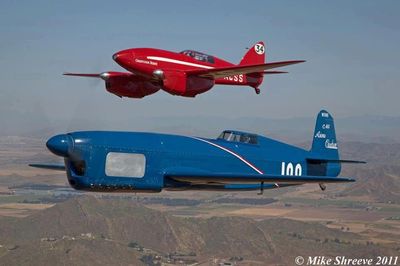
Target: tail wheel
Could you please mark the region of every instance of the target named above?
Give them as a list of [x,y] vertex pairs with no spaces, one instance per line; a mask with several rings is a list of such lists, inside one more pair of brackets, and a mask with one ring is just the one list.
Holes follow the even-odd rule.
[[256,93],[256,94],[260,94],[260,92],[261,92],[259,88],[254,88]]

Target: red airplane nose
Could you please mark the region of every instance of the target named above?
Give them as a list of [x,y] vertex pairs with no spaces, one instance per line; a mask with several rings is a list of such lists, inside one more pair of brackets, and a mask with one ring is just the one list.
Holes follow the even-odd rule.
[[112,57],[114,61],[116,61],[119,55],[119,53],[115,53]]
[[128,66],[131,64],[134,58],[134,54],[133,52],[128,50],[123,50],[125,51],[121,51],[114,54],[112,58],[113,58],[113,60],[117,62],[117,63],[123,67]]

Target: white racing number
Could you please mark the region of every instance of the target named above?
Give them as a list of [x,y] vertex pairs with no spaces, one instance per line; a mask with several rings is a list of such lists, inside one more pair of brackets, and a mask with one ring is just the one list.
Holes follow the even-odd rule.
[[294,164],[289,162],[289,163],[286,164],[286,162],[282,162],[281,165],[281,175],[292,176],[301,176],[302,174],[302,167],[299,163],[294,165]]
[[265,52],[264,45],[259,43],[255,45],[254,48],[256,53],[260,55],[265,54],[263,53]]

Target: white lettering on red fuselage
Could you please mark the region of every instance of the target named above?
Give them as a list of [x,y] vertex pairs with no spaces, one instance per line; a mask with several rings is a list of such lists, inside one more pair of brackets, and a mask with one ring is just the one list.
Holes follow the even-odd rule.
[[224,77],[225,80],[227,80],[235,82],[243,83],[244,81],[243,74],[238,74],[240,75],[236,75]]
[[136,59],[135,60],[136,63],[140,63],[152,65],[156,66],[159,64],[156,62],[148,60]]
[[147,59],[154,60],[162,62],[172,63],[177,64],[189,66],[198,67],[208,69],[213,69],[213,67],[199,64],[183,61],[170,58],[154,56],[147,56]]

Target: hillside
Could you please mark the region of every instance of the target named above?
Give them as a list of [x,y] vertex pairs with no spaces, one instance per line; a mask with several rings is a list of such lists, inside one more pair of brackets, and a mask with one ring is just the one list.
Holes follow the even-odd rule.
[[[400,144],[394,143],[390,144],[380,143],[370,143],[347,141],[339,141],[340,159],[359,160],[366,161],[368,164],[342,164],[342,170],[340,174],[342,176],[354,177],[357,181],[351,184],[339,185],[328,185],[329,188],[336,187],[333,191],[329,189],[324,193],[339,196],[363,196],[368,197],[377,202],[389,202],[400,203]],[[296,145],[305,149],[309,149],[310,142],[304,142]]]
[[343,172],[349,176],[354,176],[358,181],[346,187],[344,187],[341,191],[337,193],[337,196],[370,196],[373,200],[377,202],[396,203],[400,203],[400,172],[398,167],[366,167],[363,169],[353,169]]
[[235,217],[189,218],[172,216],[167,213],[149,209],[141,205],[128,200],[97,199],[93,197],[74,198],[24,218],[0,218],[0,265],[45,265],[64,264],[85,265],[140,265],[147,256],[166,258],[175,258],[170,254],[184,254],[180,257],[200,262],[205,262],[212,258],[222,258],[240,257],[244,259],[241,263],[246,264],[246,261],[252,261],[289,264],[296,255],[311,255],[318,249],[318,255],[345,255],[358,254],[366,256],[377,254],[396,254],[394,247],[371,245],[362,237],[354,233],[347,233],[334,229],[330,229],[318,223],[308,223],[284,219],[270,219],[259,221],[247,218]]
[[366,165],[343,165],[341,175],[354,177],[358,181],[342,188],[344,189],[338,195],[345,196],[369,196],[379,202],[391,202],[400,203],[400,144],[381,144],[371,143],[349,142],[341,145],[341,158],[346,159],[356,159],[368,161]]

